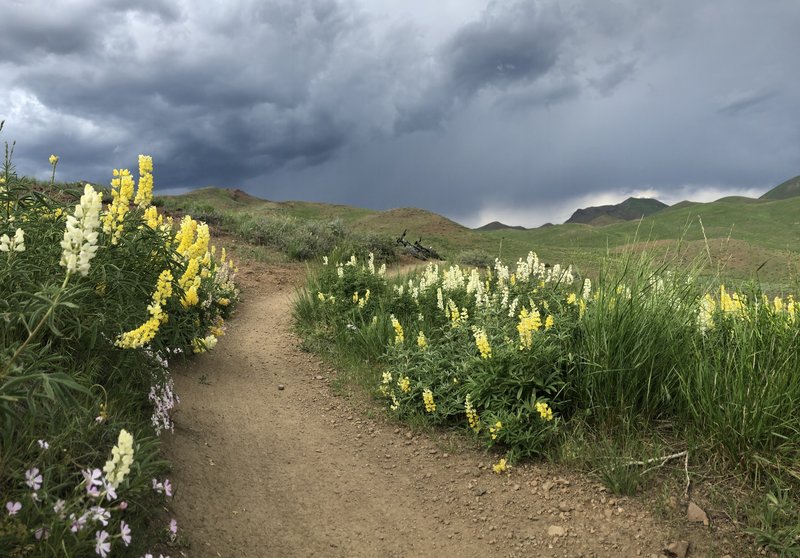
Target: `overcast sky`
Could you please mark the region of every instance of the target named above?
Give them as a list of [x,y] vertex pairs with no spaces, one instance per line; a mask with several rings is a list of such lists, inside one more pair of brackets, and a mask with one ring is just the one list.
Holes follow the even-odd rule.
[[671,204],[684,199],[706,201],[734,193],[755,196],[800,172],[800,3],[796,0],[563,0],[559,1],[413,0],[162,0],[4,0],[0,15],[0,118],[7,121],[1,140],[17,140],[16,163],[21,175],[48,177],[48,155],[59,154],[59,178],[108,184],[113,167],[135,168],[138,153],[153,155],[157,191],[214,186],[239,188],[268,199],[325,201],[381,209],[412,205],[436,211],[472,227],[494,220],[529,226],[564,221],[577,207],[618,202],[630,195],[653,196]]

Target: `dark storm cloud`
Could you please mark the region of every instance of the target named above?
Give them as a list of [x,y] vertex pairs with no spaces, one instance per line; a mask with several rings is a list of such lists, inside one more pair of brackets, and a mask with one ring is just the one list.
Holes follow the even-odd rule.
[[554,66],[558,58],[559,46],[569,30],[556,8],[544,9],[534,2],[520,2],[509,5],[493,4],[489,7],[481,20],[470,24],[458,31],[443,47],[443,57],[450,79],[459,92],[470,95],[484,87],[493,86],[502,87],[519,82],[530,82],[543,75]]
[[432,4],[422,0],[292,0],[209,2],[94,0],[54,3],[42,0],[5,2],[0,21],[0,119],[7,119],[4,139],[18,139],[17,163],[22,173],[47,175],[47,155],[57,151],[62,178],[108,182],[111,168],[135,165],[138,152],[154,155],[156,188],[215,185],[245,188],[263,197],[320,200],[381,208],[414,204],[475,223],[505,215],[525,225],[552,219],[580,203],[621,201],[629,193],[646,192],[667,198],[701,192],[728,192],[767,187],[800,172],[800,128],[792,115],[800,113],[800,84],[794,60],[800,41],[793,22],[800,18],[800,6],[792,0],[770,2],[630,0],[600,3],[589,0],[465,0]]

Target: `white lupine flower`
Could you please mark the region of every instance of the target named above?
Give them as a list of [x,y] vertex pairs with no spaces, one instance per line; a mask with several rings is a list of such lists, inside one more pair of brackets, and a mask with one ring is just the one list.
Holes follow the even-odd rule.
[[374,256],[375,255],[371,252],[369,253],[368,264],[368,269],[370,273],[370,274],[375,275]]
[[98,229],[100,225],[100,213],[102,206],[102,194],[94,190],[91,185],[86,184],[83,195],[75,209],[74,215],[68,216],[64,236],[61,245],[63,250],[60,265],[66,267],[68,275],[77,271],[83,276],[87,275],[90,267],[90,263],[97,251]]
[[472,268],[466,289],[468,295],[474,292],[482,293],[483,285],[481,281],[480,274],[476,268]]
[[453,265],[445,273],[443,277],[443,286],[446,291],[450,291],[463,288],[464,284],[464,277],[463,273],[458,265]]
[[5,252],[25,252],[24,236],[24,232],[21,228],[17,228],[14,236],[11,239],[7,234],[3,234],[0,238],[0,251]]
[[584,281],[582,294],[582,298],[587,301],[590,299],[591,295],[591,282],[589,278],[586,278]]

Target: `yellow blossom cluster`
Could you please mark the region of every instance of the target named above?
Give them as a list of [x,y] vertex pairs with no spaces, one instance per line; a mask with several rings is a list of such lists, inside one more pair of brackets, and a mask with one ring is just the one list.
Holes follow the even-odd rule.
[[411,384],[409,376],[403,376],[398,379],[397,384],[403,393],[409,393],[411,390]]
[[476,327],[473,333],[476,345],[480,353],[481,358],[486,359],[491,358],[492,352],[488,337],[484,329]]
[[395,344],[402,344],[404,340],[404,332],[402,326],[393,314],[389,316],[395,333]]
[[158,213],[157,207],[151,205],[145,209],[143,217],[147,226],[154,230],[160,227],[163,223],[163,216]]
[[427,340],[423,331],[419,331],[418,334],[417,339],[417,343],[418,347],[422,350],[424,350],[427,348],[428,344]]
[[159,276],[151,304],[147,308],[150,315],[149,319],[136,329],[124,333],[119,336],[115,343],[118,347],[125,348],[139,348],[150,342],[156,335],[160,326],[168,321],[168,316],[163,307],[172,295],[172,286],[173,276],[169,270],[163,270]]
[[521,350],[526,350],[532,348],[532,339],[533,333],[539,330],[542,326],[540,315],[538,309],[534,308],[530,311],[524,307],[520,312],[517,328],[519,334]]
[[547,403],[543,402],[536,402],[536,409],[542,419],[546,421],[553,421],[553,412]]
[[[208,277],[211,272],[211,254],[209,250],[210,234],[207,223],[197,222],[188,216],[183,218],[179,232],[175,235],[176,250],[183,258],[186,263],[186,269],[178,281],[179,286],[185,292],[180,304],[185,308],[199,304],[199,291],[202,278]],[[223,262],[225,254],[223,249]]]
[[426,412],[431,413],[436,412],[436,405],[434,401],[434,397],[432,391],[427,387],[423,392],[422,397],[423,395],[423,400]]
[[153,169],[152,158],[149,156],[139,155],[138,161],[139,163],[139,181],[137,191],[134,202],[141,210],[151,206],[153,195],[153,177],[152,173]]
[[132,435],[122,428],[119,433],[117,445],[112,448],[112,458],[106,462],[103,468],[107,482],[116,489],[129,472],[133,459],[134,452]]
[[496,440],[498,435],[498,434],[503,427],[502,422],[500,421],[496,421],[495,425],[490,427],[489,429],[491,436],[491,440]]
[[465,399],[465,410],[468,422],[470,428],[477,433],[481,430],[481,425],[478,414],[472,404],[471,398],[468,393]]
[[112,172],[114,177],[111,182],[112,190],[112,201],[103,219],[103,232],[110,236],[112,245],[118,244],[120,238],[123,230],[124,220],[129,208],[134,189],[134,182],[129,170],[125,169],[116,169]]
[[493,464],[492,469],[493,467],[493,472],[497,474],[500,474],[507,471],[507,462],[505,458],[501,458],[498,462],[497,464]]

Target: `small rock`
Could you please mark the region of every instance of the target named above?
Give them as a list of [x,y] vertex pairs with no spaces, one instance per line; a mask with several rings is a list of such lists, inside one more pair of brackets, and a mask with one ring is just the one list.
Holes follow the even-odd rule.
[[485,488],[482,488],[478,487],[473,490],[473,494],[476,496],[480,496],[484,495],[487,492]]
[[321,375],[316,375],[315,378],[317,380],[322,380],[325,378]]
[[688,505],[687,514],[687,518],[689,522],[696,523],[702,523],[706,526],[710,525],[709,524],[709,519],[705,511],[703,510],[693,502],[690,501]]
[[563,501],[559,502],[558,507],[559,511],[564,512],[568,512],[572,510],[572,506],[570,506],[567,502]]
[[686,558],[689,548],[689,541],[682,540],[671,543],[665,547],[664,551],[671,557],[678,558]]
[[521,485],[516,483],[511,486],[512,490],[517,491],[518,491],[521,489]]
[[555,536],[564,536],[565,534],[565,530],[563,527],[556,525],[552,525],[548,527],[548,535],[552,537]]
[[545,492],[549,492],[554,485],[555,484],[551,481],[546,481],[542,486],[542,491]]
[[281,391],[285,389],[285,386],[282,384],[278,384],[277,388],[280,392]]

